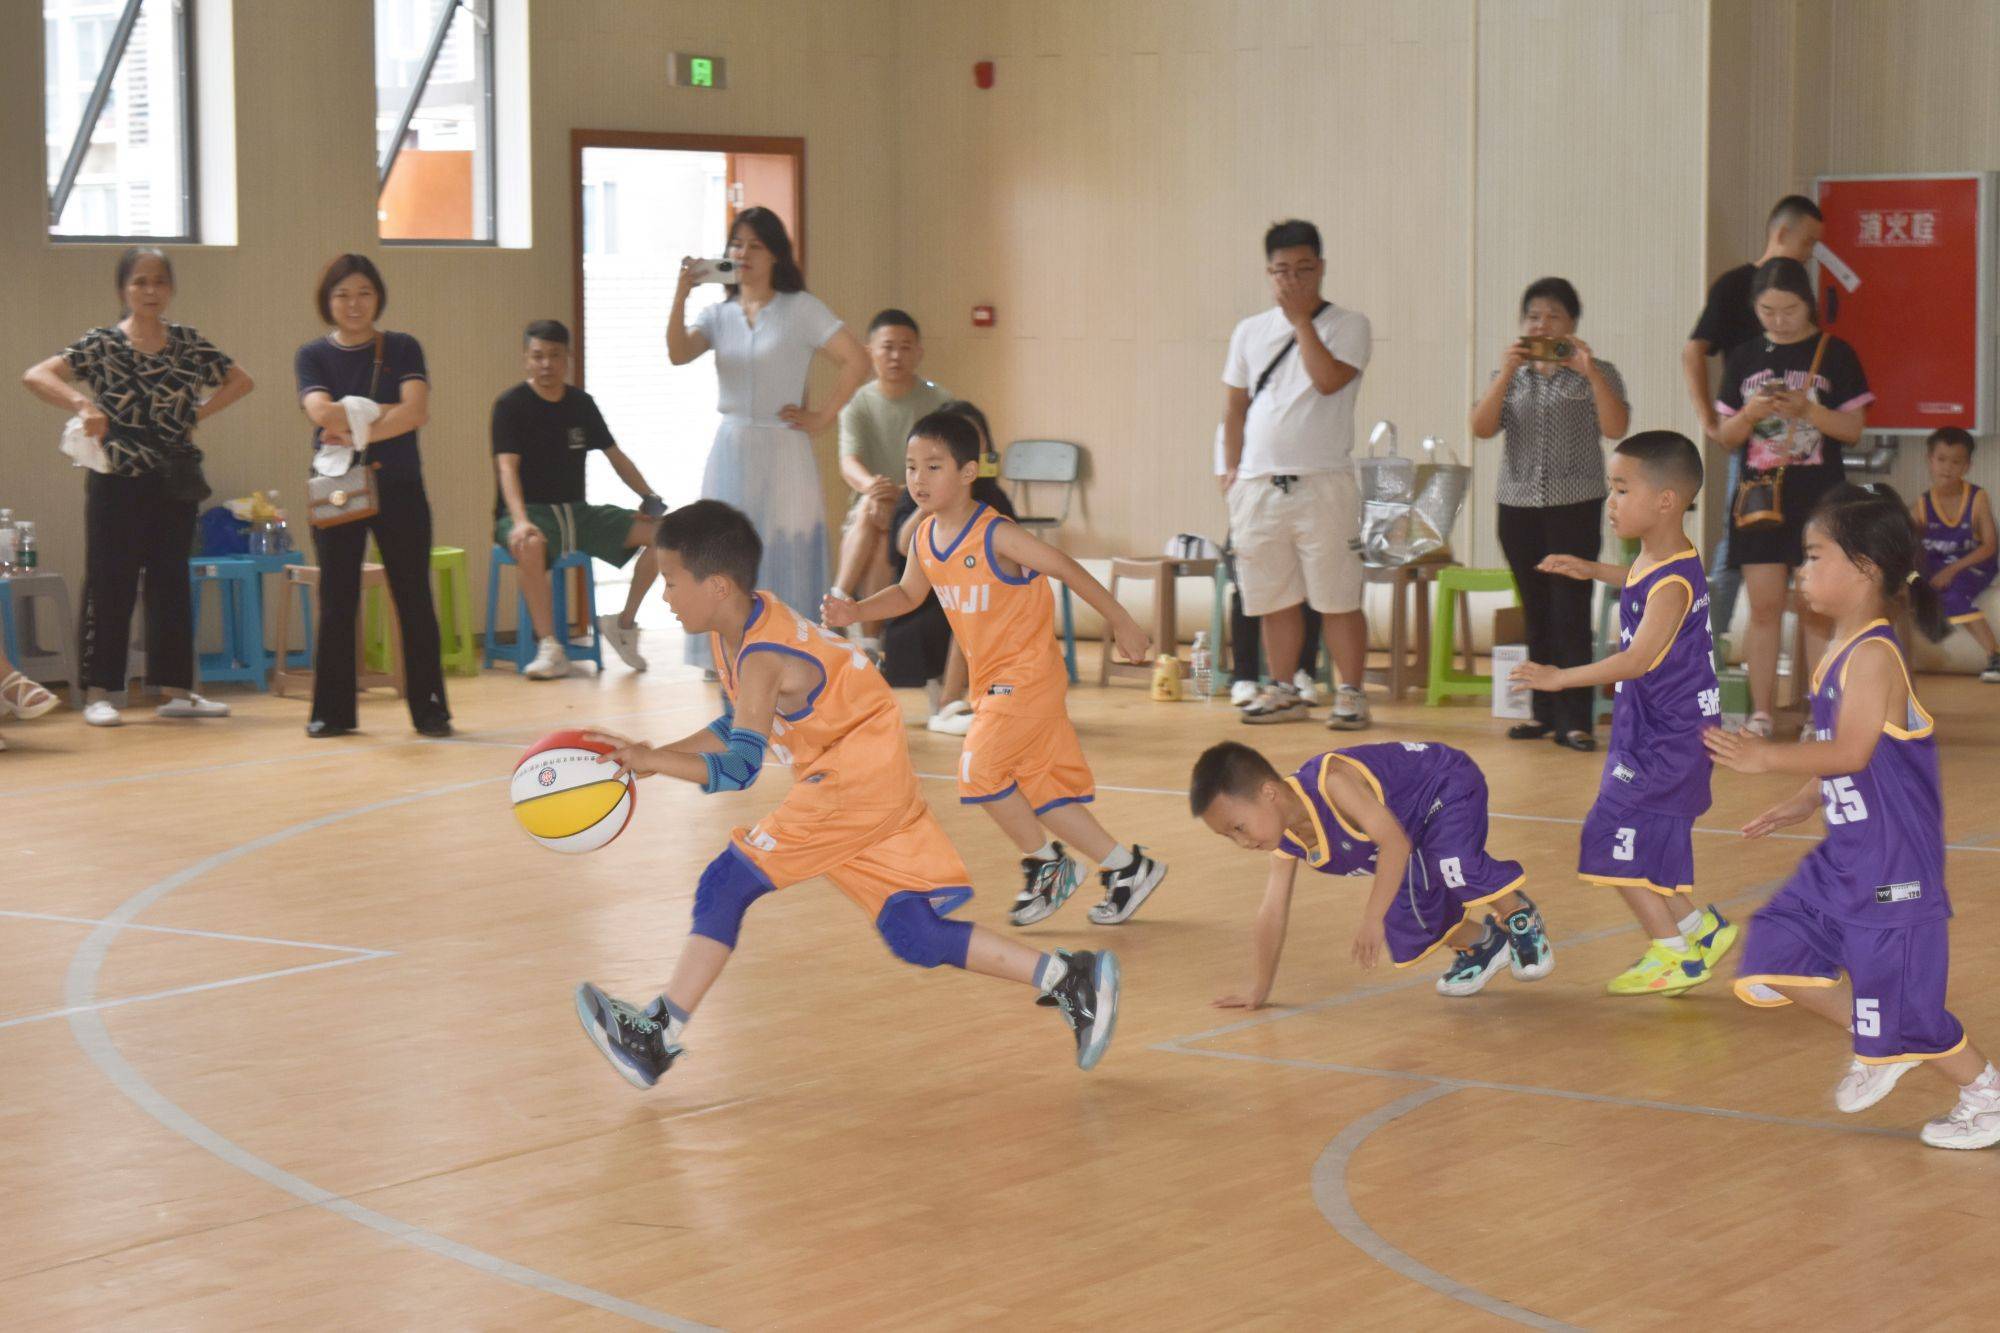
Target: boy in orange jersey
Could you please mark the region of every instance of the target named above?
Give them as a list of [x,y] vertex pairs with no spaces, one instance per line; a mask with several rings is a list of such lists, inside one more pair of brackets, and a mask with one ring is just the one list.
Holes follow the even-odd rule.
[[650,1088],[682,1052],[680,1034],[735,949],[744,913],[762,895],[822,875],[867,912],[897,958],[925,968],[947,965],[1036,986],[1041,1004],[1058,1008],[1076,1036],[1078,1066],[1088,1070],[1101,1058],[1115,1025],[1120,972],[1114,954],[1083,951],[1041,953],[947,914],[971,898],[966,868],[922,799],[905,743],[899,707],[885,682],[859,647],[803,619],[768,592],[753,591],[763,546],[746,516],[721,502],[703,500],[663,516],[656,534],[664,599],[690,634],[709,634],[725,699],[724,712],[707,728],[659,748],[602,734],[612,760],[637,775],[666,774],[715,793],[749,788],[769,755],[795,769],[795,784],[776,808],[754,827],[735,830],[729,847],[704,870],[695,895],[692,930],[665,991],[640,1010],[586,982],[577,988],[575,1006],[586,1033],[623,1078]]
[[1109,926],[1128,921],[1163,879],[1167,869],[1137,846],[1121,845],[1085,808],[1094,800],[1094,780],[1066,711],[1067,672],[1054,635],[1053,598],[1045,575],[1055,575],[1101,614],[1117,647],[1131,661],[1146,661],[1151,641],[1108,591],[1069,557],[973,498],[981,445],[978,433],[965,418],[941,412],[923,417],[911,431],[906,460],[907,486],[921,513],[902,582],[860,602],[829,596],[821,615],[828,628],[895,618],[918,609],[934,589],[967,660],[976,712],[960,758],[960,803],[982,806],[1023,854],[1024,885],[1009,914],[1022,927],[1052,915],[1077,887],[1082,875],[1060,838],[1098,863],[1106,897],[1088,913],[1092,923]]

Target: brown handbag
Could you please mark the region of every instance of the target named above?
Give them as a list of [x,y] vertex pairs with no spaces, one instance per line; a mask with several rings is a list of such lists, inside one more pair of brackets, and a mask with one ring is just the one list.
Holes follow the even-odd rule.
[[[366,448],[357,449],[352,465],[338,476],[311,475],[308,480],[308,520],[313,529],[328,528],[372,518],[380,511],[374,475],[379,465],[366,462]],[[368,394],[372,399],[378,387],[386,338],[379,330],[375,337],[373,364]]]
[[[1782,495],[1786,467],[1781,465],[1771,471],[1745,478],[1740,481],[1732,507],[1734,526],[1741,530],[1752,531],[1780,526],[1784,523]],[[1827,334],[1821,332],[1806,377],[1806,392],[1810,393],[1828,343]],[[1797,423],[1793,420],[1788,422],[1781,448],[1782,454],[1789,455]]]

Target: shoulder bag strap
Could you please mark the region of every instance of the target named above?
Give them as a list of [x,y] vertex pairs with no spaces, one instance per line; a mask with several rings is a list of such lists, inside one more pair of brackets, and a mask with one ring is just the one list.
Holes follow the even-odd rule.
[[[1286,341],[1259,376],[1250,392],[1249,399],[1252,403],[1266,386],[1278,367],[1286,357],[1296,346],[1296,334]],[[1316,319],[1332,303],[1322,300],[1316,309],[1312,318]]]

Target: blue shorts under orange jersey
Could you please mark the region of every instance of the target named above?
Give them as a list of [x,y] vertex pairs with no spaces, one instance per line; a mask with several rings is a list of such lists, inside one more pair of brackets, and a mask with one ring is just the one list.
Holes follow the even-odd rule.
[[993,546],[997,529],[1009,519],[982,504],[956,534],[939,534],[936,515],[923,520],[910,545],[948,618],[967,662],[976,717],[965,741],[958,777],[961,802],[972,805],[997,800],[1019,790],[1038,813],[1094,800],[1094,780],[1066,711],[1067,671],[1054,634],[1054,603],[1047,579],[1033,570],[1012,576],[1002,566]]
[[736,829],[731,843],[767,883],[778,889],[823,875],[874,918],[891,895],[915,891],[929,896],[940,911],[948,911],[970,898],[969,872],[922,798],[906,746],[901,711],[880,673],[854,644],[799,616],[769,592],[757,592],[740,651],[730,661],[717,635],[711,641],[724,694],[734,708],[742,663],[756,652],[775,652],[806,660],[819,670],[821,681],[800,709],[776,716],[769,746],[771,759],[792,766],[796,783],[779,805],[753,827]]

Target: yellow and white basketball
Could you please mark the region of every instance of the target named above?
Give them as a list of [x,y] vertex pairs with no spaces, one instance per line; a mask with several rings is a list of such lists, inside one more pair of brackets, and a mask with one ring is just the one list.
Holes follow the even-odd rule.
[[510,791],[515,814],[525,831],[544,847],[573,855],[596,850],[615,840],[629,822],[636,798],[633,776],[605,759],[605,747],[587,741],[581,731],[565,730],[547,735],[527,750],[515,768]]

